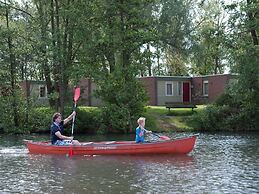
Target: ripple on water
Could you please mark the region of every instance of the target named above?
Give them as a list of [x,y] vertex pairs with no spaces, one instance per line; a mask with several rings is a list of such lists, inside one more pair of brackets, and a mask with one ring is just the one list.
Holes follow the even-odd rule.
[[28,154],[28,151],[26,147],[24,146],[13,146],[11,147],[0,147],[0,156],[5,157],[13,157],[17,156],[26,155]]
[[258,156],[259,136],[207,134],[201,134],[193,151],[189,156],[180,157],[176,156],[125,156],[71,157],[59,156],[37,155],[28,154],[24,146],[4,147],[0,147],[0,192],[13,193],[50,193],[54,191],[65,193],[174,193],[258,193],[259,183],[259,171]]

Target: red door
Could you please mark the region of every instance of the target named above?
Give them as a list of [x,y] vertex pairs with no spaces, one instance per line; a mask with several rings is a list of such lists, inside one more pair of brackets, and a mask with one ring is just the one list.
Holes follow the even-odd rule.
[[189,103],[190,101],[190,83],[188,82],[184,82],[183,85],[183,103]]

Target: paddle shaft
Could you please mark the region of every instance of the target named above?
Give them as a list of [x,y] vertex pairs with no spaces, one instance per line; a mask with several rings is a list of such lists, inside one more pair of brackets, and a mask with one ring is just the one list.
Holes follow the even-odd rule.
[[152,133],[155,137],[156,136],[160,138],[161,136],[157,134],[152,132],[151,135]]
[[[75,120],[75,116],[77,115],[73,115],[72,127],[72,131],[71,132],[73,137],[74,126]],[[76,109],[77,103],[75,101],[74,106],[74,112]]]
[[[160,135],[157,134],[153,132],[150,133],[160,138]],[[148,133],[149,132],[151,131],[149,131],[144,128],[144,131]]]
[[[169,140],[170,138],[166,136],[162,136],[156,133],[152,132],[151,133],[151,134],[160,138],[164,140]],[[149,132],[145,129],[144,130],[145,132]]]
[[[75,90],[74,97],[74,111],[76,111],[77,102],[80,96],[80,89],[78,86]],[[74,126],[75,120],[75,115],[73,115],[72,128],[71,132],[72,134],[73,137]]]

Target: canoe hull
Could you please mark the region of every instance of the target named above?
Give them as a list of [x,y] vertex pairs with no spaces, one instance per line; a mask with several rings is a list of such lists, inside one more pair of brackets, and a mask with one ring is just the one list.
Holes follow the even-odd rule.
[[125,155],[154,154],[187,154],[192,151],[195,145],[196,140],[196,136],[189,137],[180,139],[165,141],[139,144],[132,141],[110,142],[99,142],[85,143],[81,146],[58,146],[52,145],[47,142],[37,142],[27,141],[26,143],[29,153],[36,154],[62,154],[85,155]]

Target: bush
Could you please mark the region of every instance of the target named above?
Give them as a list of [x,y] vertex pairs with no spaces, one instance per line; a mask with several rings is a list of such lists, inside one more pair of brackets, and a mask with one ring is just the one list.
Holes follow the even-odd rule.
[[100,113],[100,109],[97,108],[82,107],[78,108],[76,117],[74,133],[98,133],[101,123],[100,125],[99,117]]
[[227,93],[224,93],[218,97],[215,102],[215,105],[220,106],[226,105],[230,105],[233,101],[233,99],[231,95]]
[[219,96],[214,103],[214,105],[218,106],[222,106],[226,105],[232,107],[240,108],[241,104],[241,102],[236,98],[237,97],[233,95],[235,94],[229,94],[231,93],[230,91],[226,91],[226,92]]
[[192,116],[189,121],[192,125],[193,127],[198,129],[202,131],[239,131],[256,130],[256,126],[258,126],[258,121],[254,118],[256,118],[255,115],[258,114],[255,109],[251,109],[250,111],[243,108],[243,109],[234,108],[227,105],[219,106],[214,105],[210,105],[204,109],[204,111],[198,113]]
[[[99,114],[99,109],[93,108],[83,107],[81,107],[77,109],[77,113],[74,128],[74,134],[81,133],[96,133],[100,125],[97,119],[97,115]],[[52,122],[52,116],[56,111],[50,108],[46,107],[40,107],[42,108],[37,108],[33,110],[33,116],[30,120],[31,132],[44,132],[48,133],[50,129],[50,126]],[[64,128],[64,133],[70,135],[71,133],[72,122],[71,120]],[[64,111],[63,119],[67,117],[72,111],[70,107],[66,107]]]
[[48,107],[39,107],[41,108],[36,108],[32,109],[29,116],[29,120],[28,125],[31,133],[32,132],[49,132],[51,123],[52,121],[52,116],[55,111],[52,109]]

